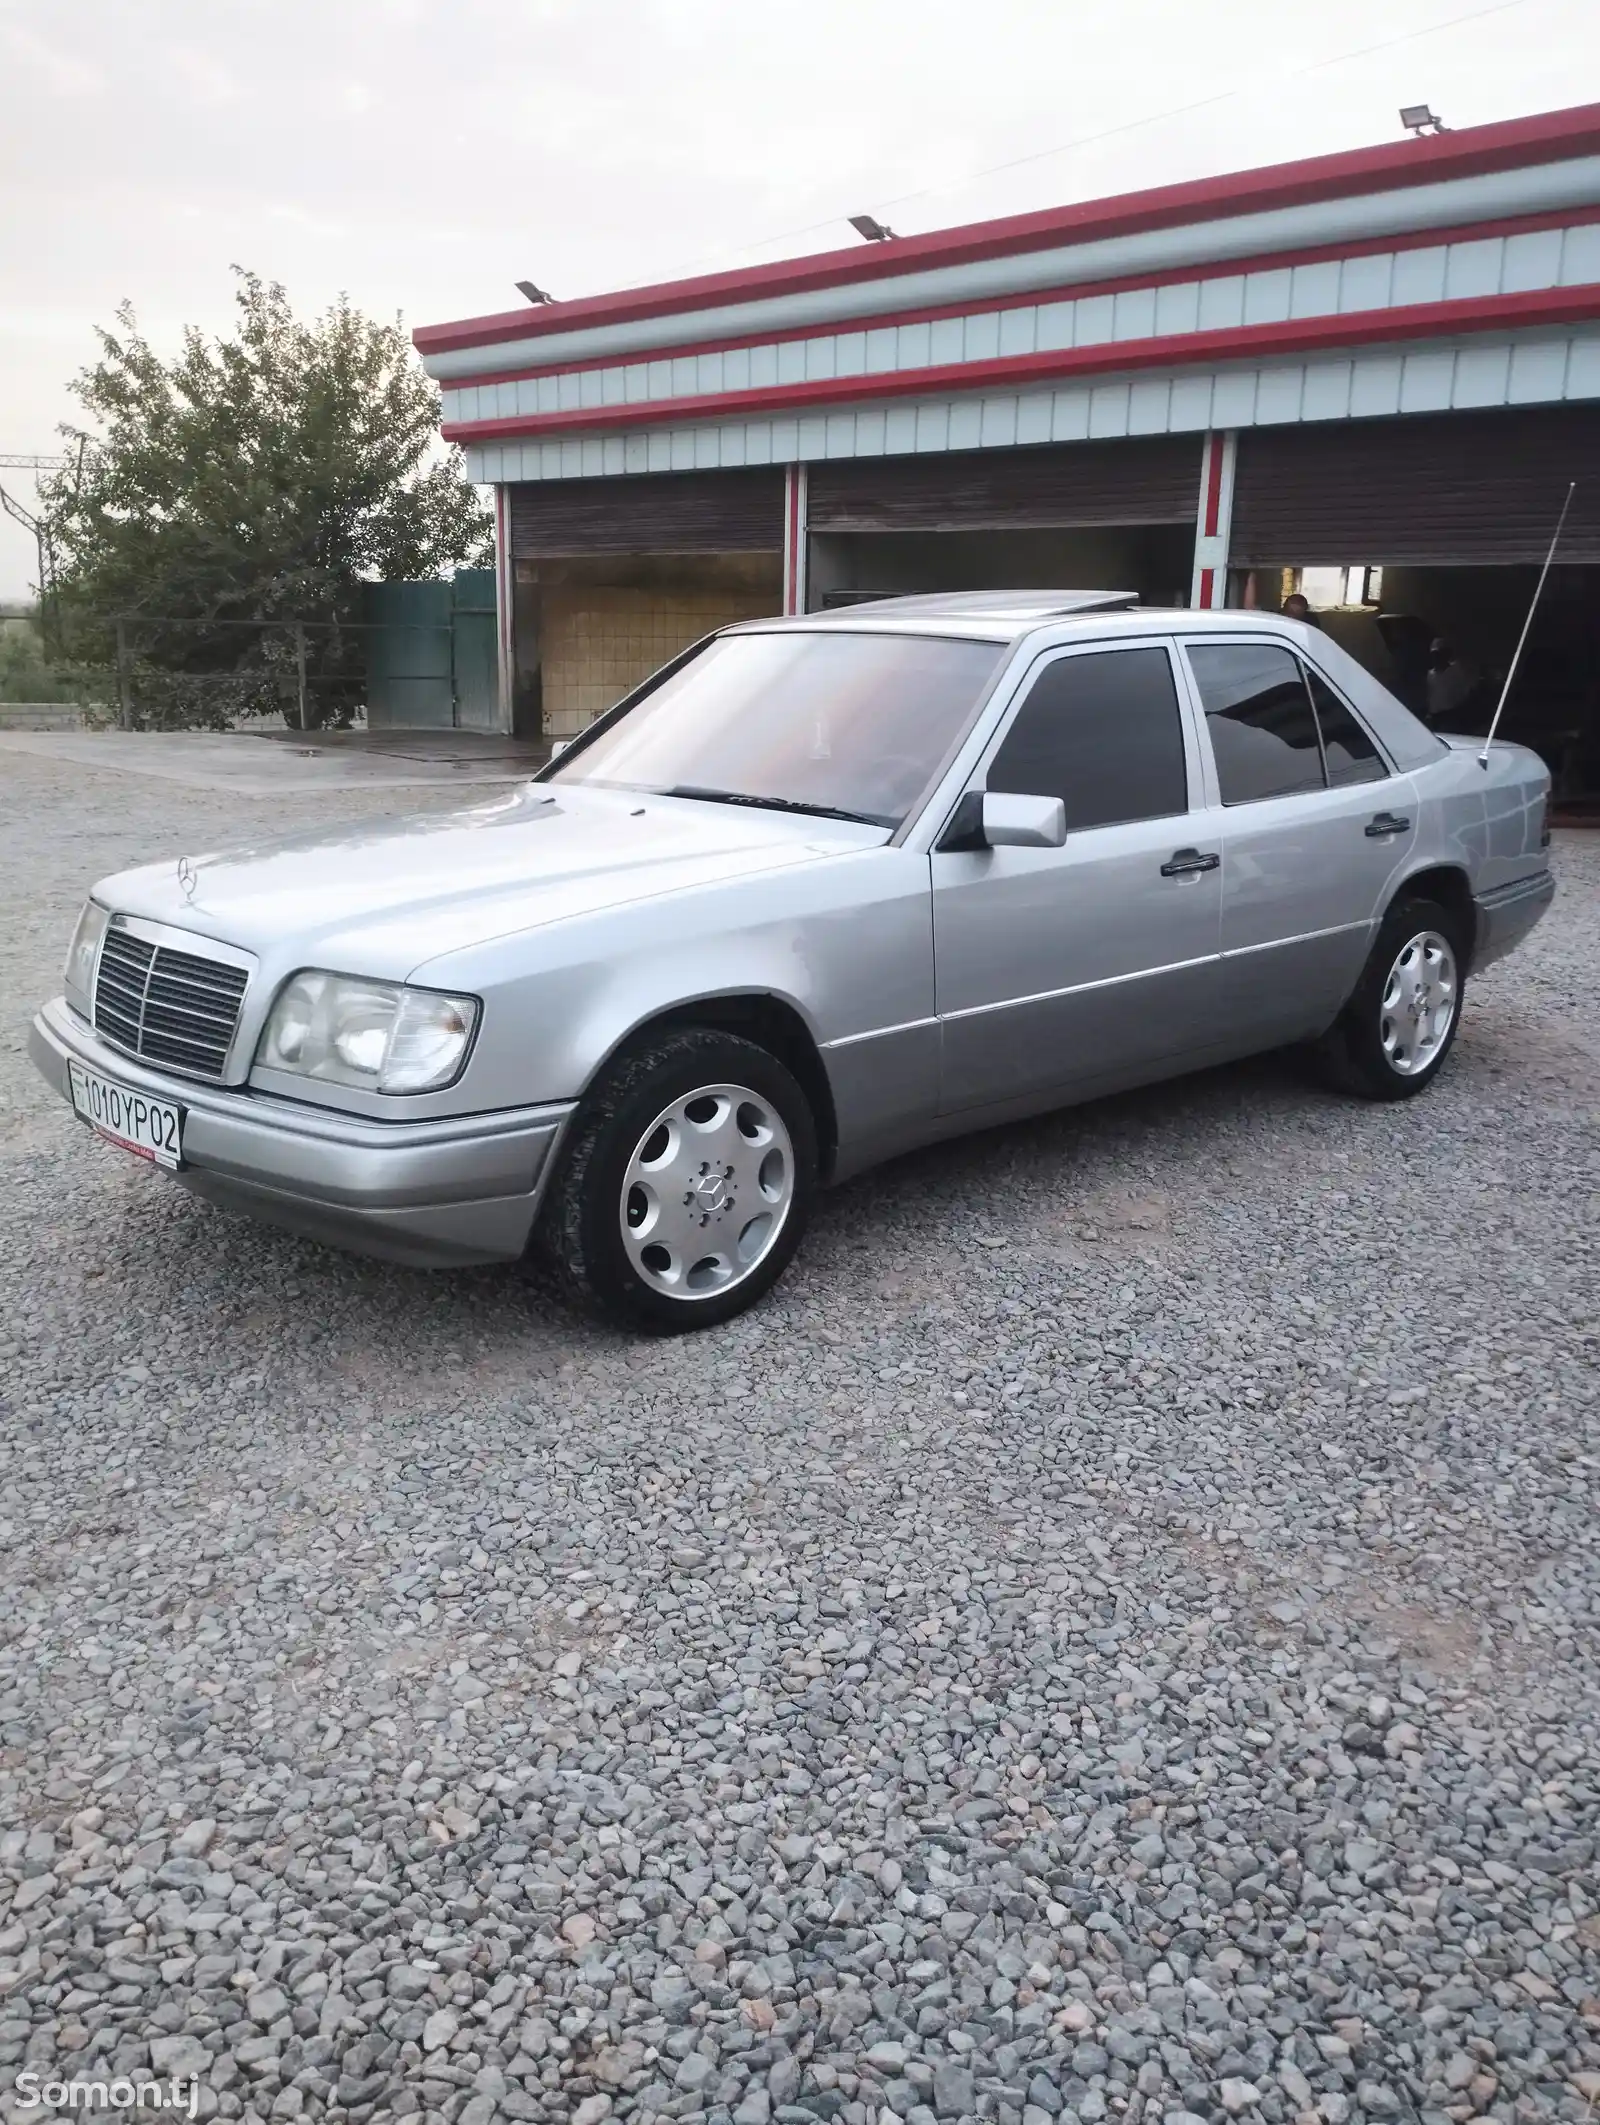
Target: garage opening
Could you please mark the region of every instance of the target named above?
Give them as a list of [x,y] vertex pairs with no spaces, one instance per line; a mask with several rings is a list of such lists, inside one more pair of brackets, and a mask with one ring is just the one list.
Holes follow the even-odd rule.
[[784,474],[780,467],[535,483],[510,489],[510,530],[513,570],[514,726],[518,735],[570,738],[670,658],[717,627],[781,611]]
[[809,556],[807,604],[816,609],[884,595],[993,588],[1112,588],[1136,591],[1147,604],[1182,605],[1189,595],[1200,465],[1199,438],[1166,436],[1068,445],[841,461],[811,466],[808,483]]
[[1239,438],[1229,603],[1277,608],[1290,590],[1302,590],[1317,621],[1435,728],[1478,735],[1487,731],[1570,479],[1579,486],[1499,730],[1538,751],[1551,769],[1557,802],[1571,814],[1600,813],[1600,408],[1570,406],[1252,431]]

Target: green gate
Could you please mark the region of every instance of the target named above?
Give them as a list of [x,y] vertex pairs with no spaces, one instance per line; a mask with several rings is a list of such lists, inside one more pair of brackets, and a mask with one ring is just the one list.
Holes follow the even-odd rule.
[[452,633],[455,722],[461,728],[497,733],[501,728],[495,595],[497,582],[493,569],[460,570],[455,574]]
[[365,593],[367,716],[369,729],[468,729],[494,733],[500,726],[494,571],[457,570],[454,579],[369,585]]

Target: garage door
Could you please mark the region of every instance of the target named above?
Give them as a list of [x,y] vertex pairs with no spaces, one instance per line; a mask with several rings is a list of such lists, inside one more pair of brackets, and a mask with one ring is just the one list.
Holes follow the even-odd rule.
[[1065,445],[819,462],[808,468],[807,515],[812,531],[956,530],[1193,523],[1197,504],[1201,447],[1199,436],[1165,436]]
[[629,553],[780,552],[783,546],[785,473],[781,467],[754,468],[525,483],[510,487],[510,538],[514,559]]
[[1239,435],[1230,558],[1236,566],[1298,566],[1502,564],[1543,561],[1570,479],[1579,482],[1562,540],[1561,556],[1568,561],[1600,561],[1600,407],[1576,406],[1249,429]]

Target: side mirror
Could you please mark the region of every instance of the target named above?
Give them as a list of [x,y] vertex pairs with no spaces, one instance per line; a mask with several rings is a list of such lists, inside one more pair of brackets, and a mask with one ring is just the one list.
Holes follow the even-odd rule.
[[550,758],[553,760],[566,750],[571,744],[571,739],[557,739],[552,742],[550,750]]
[[1066,840],[1065,808],[1062,798],[988,791],[982,797],[981,825],[984,844],[990,847],[1061,848]]
[[999,846],[1054,848],[1063,846],[1066,838],[1064,800],[1041,796],[970,789],[962,795],[937,846],[941,852],[974,852]]

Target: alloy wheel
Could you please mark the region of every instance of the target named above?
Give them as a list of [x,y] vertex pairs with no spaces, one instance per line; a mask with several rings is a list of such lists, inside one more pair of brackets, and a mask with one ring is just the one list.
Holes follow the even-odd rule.
[[795,1189],[795,1155],[788,1130],[772,1101],[744,1086],[716,1083],[693,1090],[665,1106],[640,1137],[627,1166],[619,1204],[623,1245],[638,1276],[653,1291],[690,1302],[724,1293],[749,1277],[775,1245],[790,1211]]
[[1455,954],[1450,942],[1439,932],[1430,930],[1417,933],[1398,952],[1385,982],[1380,1005],[1380,1041],[1390,1068],[1399,1076],[1418,1076],[1432,1064],[1447,1040],[1458,1008],[1459,984]]

